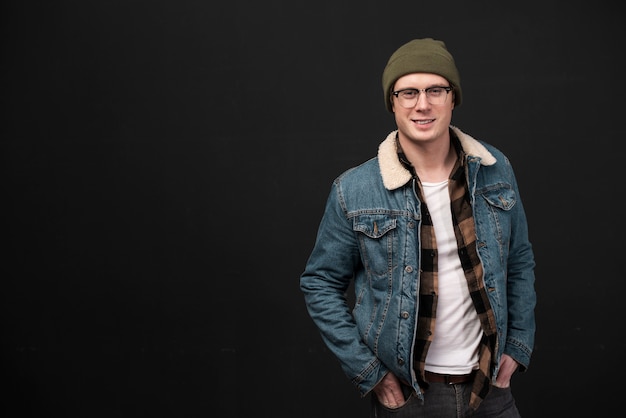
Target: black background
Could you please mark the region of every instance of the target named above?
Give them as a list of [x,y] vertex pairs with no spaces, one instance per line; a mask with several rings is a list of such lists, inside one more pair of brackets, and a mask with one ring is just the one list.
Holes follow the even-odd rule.
[[615,2],[377,1],[263,1],[68,0],[39,2],[5,1],[1,7],[2,106],[1,136],[3,249],[1,266],[2,352],[0,411],[6,417],[367,417],[369,399],[361,399],[323,344],[306,312],[298,281],[308,255],[332,179],[342,171],[375,155],[378,143],[396,126],[384,107],[380,78],[387,59],[397,47],[415,37],[444,39],[461,72],[464,102],[454,113],[453,124],[503,150],[514,164],[525,203],[537,260],[538,324],[535,352],[528,372],[515,377],[513,384],[520,412],[526,417],[610,416],[607,411],[620,407],[626,348],[623,323],[623,183],[624,14]]

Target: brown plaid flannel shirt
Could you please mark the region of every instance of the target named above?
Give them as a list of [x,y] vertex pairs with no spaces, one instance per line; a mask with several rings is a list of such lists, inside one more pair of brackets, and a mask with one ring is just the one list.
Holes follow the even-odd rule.
[[[465,171],[465,154],[456,135],[450,131],[452,141],[457,152],[458,158],[449,178],[449,190],[453,223],[460,259],[469,288],[469,292],[481,323],[483,335],[479,349],[479,367],[474,379],[470,401],[470,406],[476,409],[489,391],[492,363],[497,341],[495,319],[482,278],[484,271],[477,252],[476,233]],[[414,169],[405,156],[396,137],[399,159],[418,181],[419,185],[416,191],[421,201],[422,223],[420,239],[421,243],[421,268],[419,298],[419,311],[418,326],[414,350],[414,362],[417,375],[424,381],[424,368],[427,351],[432,340],[436,318],[438,279],[437,269],[438,261],[437,248],[432,221],[421,189],[421,185]]]

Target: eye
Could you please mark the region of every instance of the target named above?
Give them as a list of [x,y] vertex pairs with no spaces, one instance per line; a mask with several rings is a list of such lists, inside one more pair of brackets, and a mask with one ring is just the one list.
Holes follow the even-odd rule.
[[418,93],[416,90],[412,89],[408,89],[400,92],[400,93],[404,98],[411,99],[415,97]]
[[427,89],[427,93],[432,97],[436,97],[442,95],[445,91],[446,90],[442,87],[432,87]]

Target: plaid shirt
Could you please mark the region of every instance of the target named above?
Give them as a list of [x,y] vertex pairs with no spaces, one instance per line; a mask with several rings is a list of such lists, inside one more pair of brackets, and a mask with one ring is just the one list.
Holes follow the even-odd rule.
[[[489,391],[493,357],[497,340],[495,319],[483,282],[483,268],[477,252],[475,225],[467,187],[465,171],[465,155],[458,139],[454,133],[450,131],[452,142],[455,147],[458,157],[449,179],[448,187],[450,195],[453,225],[460,259],[468,284],[469,292],[481,323],[483,334],[479,349],[479,367],[475,375],[470,402],[470,406],[476,410]],[[433,338],[436,318],[438,279],[438,256],[433,224],[421,189],[421,185],[414,169],[404,154],[396,137],[399,159],[413,175],[419,185],[416,191],[421,201],[422,223],[420,238],[421,246],[421,268],[419,298],[419,312],[417,332],[414,350],[415,371],[426,387],[424,372],[426,355]]]

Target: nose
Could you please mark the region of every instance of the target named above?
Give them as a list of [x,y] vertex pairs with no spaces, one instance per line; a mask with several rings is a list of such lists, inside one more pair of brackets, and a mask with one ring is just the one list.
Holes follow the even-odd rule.
[[427,98],[426,93],[425,91],[422,91],[418,94],[415,106],[415,110],[427,108],[430,105]]

